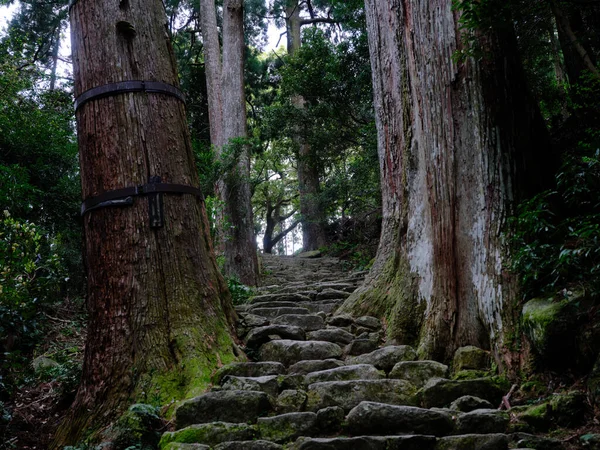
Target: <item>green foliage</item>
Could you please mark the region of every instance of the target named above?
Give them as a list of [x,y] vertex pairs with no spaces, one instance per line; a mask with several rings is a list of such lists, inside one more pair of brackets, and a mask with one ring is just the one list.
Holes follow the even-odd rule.
[[593,293],[600,293],[600,203],[597,197],[600,187],[600,147],[591,153],[588,145],[580,145],[580,154],[567,157],[562,169],[557,177],[557,190],[544,192],[521,204],[512,223],[513,234],[511,240],[513,264],[512,269],[519,274],[525,294],[531,297],[541,294],[554,294],[560,289],[580,286],[589,289]]
[[240,305],[248,302],[251,297],[255,295],[255,291],[250,287],[243,284],[237,279],[233,277],[227,277],[226,279],[230,293],[231,293],[232,301],[233,305]]
[[[37,325],[38,305],[57,300],[65,277],[65,269],[59,256],[56,252],[56,241],[43,234],[35,224],[14,219],[6,209],[0,223],[0,335],[31,341],[39,331]],[[2,346],[7,350],[8,342]]]

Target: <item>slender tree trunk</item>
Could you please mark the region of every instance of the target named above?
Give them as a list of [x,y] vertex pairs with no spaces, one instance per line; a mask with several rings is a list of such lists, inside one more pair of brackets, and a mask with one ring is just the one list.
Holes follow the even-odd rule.
[[224,144],[235,149],[236,167],[229,173],[225,175],[223,197],[228,218],[232,226],[225,232],[225,273],[237,276],[242,283],[256,287],[260,281],[251,202],[250,181],[250,161],[248,145],[235,143],[236,138],[247,138],[245,97],[244,84],[244,51],[243,0],[225,0],[224,5],[223,32],[223,70],[222,75]]
[[60,26],[58,26],[54,36],[54,40],[52,48],[52,65],[50,79],[50,83],[49,90],[54,91],[56,86],[57,74],[58,59],[60,47]]
[[457,14],[453,12],[451,0],[366,0],[366,7],[373,80],[383,198],[383,228],[376,260],[366,283],[346,301],[341,310],[385,316],[388,322],[388,333],[400,342],[417,345],[421,356],[449,359],[456,347],[469,344],[494,349],[499,363],[506,367],[516,366],[512,353],[504,351],[507,337],[510,332],[518,299],[516,281],[505,269],[506,251],[503,240],[507,216],[518,196],[530,193],[545,183],[536,173],[547,173],[546,167],[535,167],[535,157],[540,164],[549,159],[546,134],[542,119],[526,91],[511,26],[479,36],[486,57],[478,62],[471,59],[457,64],[452,57],[462,46]]
[[[133,205],[126,207],[107,207],[87,212],[84,217],[85,256],[88,279],[88,301],[90,320],[81,385],[71,412],[58,432],[55,447],[75,443],[87,428],[98,429],[133,402],[150,402],[160,405],[197,394],[207,387],[210,370],[234,357],[230,329],[234,316],[229,294],[211,251],[206,213],[203,199],[187,194],[180,195],[164,194],[164,227],[150,229],[148,198],[134,197]],[[134,92],[93,99],[77,109],[77,119],[83,197],[97,196],[107,191],[145,184],[153,176],[161,176],[162,182],[198,186],[198,180],[193,159],[184,106],[179,99],[159,93]],[[111,83],[133,80],[156,81],[178,86],[177,74],[162,3],[158,0],[130,0],[126,2],[77,2],[70,11],[76,97],[90,89]]]
[[[325,220],[319,198],[320,190],[320,184],[317,159],[311,146],[303,140],[299,129],[296,141],[298,149],[298,176],[300,199],[300,210],[302,219],[303,245],[303,251],[315,250],[326,245]],[[301,29],[300,6],[296,5],[286,7],[286,21],[288,41],[287,46],[289,55],[293,55],[301,46]],[[304,109],[304,99],[300,96],[295,96],[291,99],[293,105],[300,109]]]

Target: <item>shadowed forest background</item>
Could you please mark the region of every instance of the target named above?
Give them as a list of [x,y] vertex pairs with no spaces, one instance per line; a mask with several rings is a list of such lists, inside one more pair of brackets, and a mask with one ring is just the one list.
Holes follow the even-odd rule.
[[[412,213],[437,189],[434,163],[420,193],[408,182],[419,177],[405,169],[418,159],[413,142],[428,143],[427,133],[414,131],[418,115],[458,122],[478,109],[483,123],[493,116],[498,132],[490,139],[532,151],[508,161],[498,156],[498,184],[512,184],[483,247],[493,240],[503,266],[498,268],[511,291],[500,339],[492,318],[486,338],[472,337],[473,343],[494,352],[499,370],[533,390],[533,396],[542,397],[559,386],[584,388],[590,408],[588,426],[596,430],[600,395],[600,92],[600,4],[595,1],[530,0],[454,0],[459,47],[447,57],[457,86],[482,77],[481,89],[473,89],[463,98],[487,100],[451,115],[420,91],[435,94],[436,85],[420,85],[412,70],[437,74],[438,55],[415,38],[414,59],[407,63],[403,101],[412,103],[403,123],[402,150],[396,165],[389,163],[382,151],[384,113],[396,117],[385,89],[372,83],[387,74],[386,58],[370,54],[364,1],[311,0],[299,2],[248,0],[243,3],[243,131],[230,135],[214,129],[208,57],[202,1],[166,0],[164,7],[186,111],[197,180],[204,195],[212,250],[228,288],[214,288],[235,305],[247,301],[261,283],[260,256],[254,264],[236,247],[241,223],[245,223],[260,252],[287,255],[308,251],[341,258],[348,269],[371,270],[370,281],[342,307],[345,311],[375,315],[389,321],[388,336],[418,346],[422,354],[445,358],[469,338],[452,334],[447,352],[439,346],[445,335],[424,331],[435,319],[417,317],[409,293],[423,293],[425,288],[402,281],[397,275],[421,263],[398,256],[404,248],[412,256],[421,250],[411,246]],[[18,4],[14,15],[0,32],[0,436],[0,448],[46,448],[74,401],[81,378],[88,316],[86,310],[86,274],[83,258],[82,186],[73,103],[75,91],[70,59],[58,51],[68,37],[69,9],[67,0],[49,2],[0,0],[0,5]],[[496,198],[493,190],[478,192],[453,173],[439,179],[457,182],[457,197]],[[287,44],[265,51],[267,26],[271,22],[288,35]],[[513,85],[486,73],[486,69],[503,65],[519,67]],[[223,74],[233,69],[226,65],[223,8],[217,1],[217,43],[223,46]],[[441,202],[433,209],[433,242],[441,241],[435,229],[437,213],[442,223],[446,214]],[[538,338],[535,305],[542,305],[546,335]],[[486,129],[454,127],[461,136],[485,134]],[[470,166],[469,154],[457,157],[456,174]],[[250,210],[239,212],[240,201],[227,201],[247,194]],[[144,402],[162,408],[165,399],[148,395]],[[434,260],[433,264],[446,264],[461,273],[460,263]],[[521,165],[528,170],[511,177],[503,174]],[[477,217],[471,206],[455,213]],[[391,302],[406,295],[406,302],[396,308]],[[450,250],[460,255],[460,242]],[[447,249],[433,249],[443,256]]]

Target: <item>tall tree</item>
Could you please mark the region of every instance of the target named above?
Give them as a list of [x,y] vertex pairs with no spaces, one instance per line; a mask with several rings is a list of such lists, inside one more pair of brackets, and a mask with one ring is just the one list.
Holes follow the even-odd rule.
[[255,286],[259,284],[259,273],[250,194],[250,163],[248,146],[242,141],[247,137],[244,80],[244,17],[242,0],[226,0],[224,4],[223,31],[223,60],[221,61],[218,31],[214,0],[201,0],[202,32],[205,45],[204,52],[206,64],[206,72],[211,134],[211,142],[220,157],[233,160],[231,167],[217,182],[216,191],[225,206],[223,214],[219,219],[222,228],[218,232],[225,258],[224,272],[228,275],[237,277],[243,284]]
[[[447,359],[456,347],[468,344],[495,349],[498,363],[506,367],[515,366],[510,353],[503,352],[513,321],[512,313],[518,300],[516,281],[505,269],[506,251],[503,240],[507,217],[515,201],[541,187],[546,181],[542,175],[550,173],[552,157],[541,117],[526,91],[511,22],[503,2],[461,2],[463,13],[453,10],[451,0],[420,1],[416,0],[366,0],[366,7],[373,80],[383,200],[383,228],[376,260],[365,284],[346,301],[342,310],[386,316],[389,324],[388,333],[401,342],[418,345],[420,356]],[[486,22],[468,23],[474,16],[487,18]],[[465,36],[460,30],[474,25],[478,27]],[[462,53],[468,55],[458,61],[452,56]],[[468,7],[485,9],[472,12]]]
[[[130,0],[119,2],[76,2],[70,10],[77,118],[83,196],[90,210],[84,214],[85,254],[88,278],[88,301],[90,318],[82,381],[70,414],[57,434],[55,447],[76,441],[87,427],[99,427],[132,402],[143,401],[161,404],[198,393],[205,387],[211,369],[219,362],[233,359],[232,341],[229,329],[234,317],[229,294],[211,252],[206,213],[203,198],[190,188],[198,185],[183,102],[177,93],[177,75],[162,2],[158,0]],[[115,194],[114,190],[144,185],[147,193],[159,176],[162,183],[153,187],[163,194],[135,195],[132,191],[111,201],[98,196]],[[92,210],[95,201],[108,201]],[[94,97],[99,87],[104,93]]]

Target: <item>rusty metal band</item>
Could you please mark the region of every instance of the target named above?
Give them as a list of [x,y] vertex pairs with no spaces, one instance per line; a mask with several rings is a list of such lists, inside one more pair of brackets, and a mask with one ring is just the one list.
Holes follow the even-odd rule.
[[175,194],[190,194],[203,199],[203,195],[200,189],[186,185],[167,183],[150,183],[142,185],[108,191],[94,197],[90,197],[83,201],[81,208],[81,213],[82,217],[86,213],[95,209],[113,206],[129,206],[133,205],[133,197],[160,193]]
[[93,88],[86,91],[76,98],[74,106],[76,111],[84,104],[92,100],[118,95],[126,93],[137,92],[155,93],[162,94],[174,97],[185,104],[185,97],[181,90],[175,86],[163,82],[147,81],[122,81],[124,82],[111,83]]

